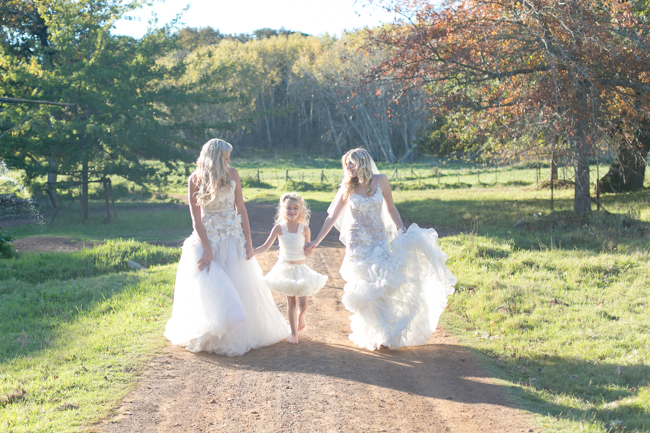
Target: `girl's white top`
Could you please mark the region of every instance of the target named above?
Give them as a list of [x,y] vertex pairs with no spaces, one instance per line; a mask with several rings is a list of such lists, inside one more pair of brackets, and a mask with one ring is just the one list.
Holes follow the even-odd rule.
[[279,244],[279,259],[286,261],[297,261],[306,259],[304,251],[305,238],[303,234],[304,228],[304,224],[300,223],[296,233],[290,233],[286,225],[287,224],[281,224],[282,234],[278,236]]

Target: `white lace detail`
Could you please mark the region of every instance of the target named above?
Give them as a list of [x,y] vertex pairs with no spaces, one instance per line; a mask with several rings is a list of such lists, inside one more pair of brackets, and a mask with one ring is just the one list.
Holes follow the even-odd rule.
[[294,261],[304,260],[306,258],[304,251],[305,238],[303,233],[304,229],[304,224],[299,224],[298,229],[296,233],[290,233],[286,225],[287,224],[281,224],[282,234],[278,237],[279,243],[279,260]]
[[348,246],[346,253],[346,259],[351,260],[355,262],[363,260],[371,260],[375,257],[386,257],[390,251],[390,247],[381,214],[382,210],[383,198],[381,187],[378,186],[371,196],[365,197],[355,193],[350,196],[347,205],[350,209],[351,221],[347,232]]
[[[242,220],[240,215],[236,213],[235,204],[235,189],[236,185],[235,181],[231,181],[230,184],[222,186],[218,191],[217,195],[208,203],[202,207],[202,214],[201,219],[207,235],[213,250],[213,259],[223,264],[228,246],[229,239],[233,238],[237,240],[242,250],[244,250],[245,240],[241,224]],[[196,233],[192,234],[197,237]]]

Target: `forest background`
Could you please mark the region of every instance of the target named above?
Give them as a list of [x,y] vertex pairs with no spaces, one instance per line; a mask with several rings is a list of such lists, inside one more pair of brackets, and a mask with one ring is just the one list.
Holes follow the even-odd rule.
[[[573,167],[574,211],[588,213],[600,191],[616,192],[642,189],[650,144],[648,125],[648,5],[644,2],[603,5],[592,3],[563,6],[553,3],[500,5],[484,1],[434,6],[426,2],[380,1],[381,6],[400,12],[409,19],[385,27],[346,33],[342,37],[312,36],[285,30],[260,29],[252,34],[224,35],[213,29],[176,28],[174,23],[149,31],[141,40],[110,33],[115,21],[142,5],[141,1],[15,1],[3,2],[0,94],[5,97],[0,111],[1,159],[9,166],[22,171],[33,192],[45,194],[54,210],[59,206],[58,194],[78,191],[84,221],[87,217],[89,184],[103,185],[108,198],[113,175],[154,190],[194,159],[199,146],[209,138],[220,137],[235,145],[236,153],[267,151],[338,157],[351,148],[365,146],[378,161],[403,162],[433,155],[436,162],[460,160],[497,165],[523,161],[545,161],[556,181],[558,162]],[[599,190],[591,192],[589,160],[611,162],[610,171],[598,182]]]

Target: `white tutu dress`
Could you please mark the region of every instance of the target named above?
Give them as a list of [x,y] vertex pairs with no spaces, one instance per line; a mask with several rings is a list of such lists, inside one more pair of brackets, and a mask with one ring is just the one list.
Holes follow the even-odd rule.
[[304,228],[304,224],[300,223],[296,233],[291,233],[285,224],[281,224],[282,233],[278,238],[280,248],[278,261],[264,278],[268,287],[275,292],[288,296],[296,296],[300,297],[311,296],[318,292],[326,284],[328,277],[314,271],[305,264],[295,264],[287,263],[287,261],[300,261],[306,258],[304,252],[305,238],[303,232]]
[[393,348],[424,344],[435,330],[440,316],[447,304],[447,297],[453,293],[456,279],[445,266],[447,255],[442,252],[437,242],[438,235],[434,229],[423,229],[414,224],[409,227],[407,233],[397,235],[389,245],[391,233],[382,219],[383,193],[378,186],[373,195],[368,197],[352,194],[348,200],[343,214],[337,224],[341,231],[341,240],[346,246],[346,252],[340,271],[345,283],[342,301],[346,309],[352,313],[350,317],[352,333],[348,338],[356,345],[373,351],[383,345]]
[[204,250],[196,231],[184,241],[181,258],[177,270],[172,315],[166,325],[165,335],[173,344],[181,346],[192,352],[206,351],[228,356],[239,356],[252,349],[274,344],[286,338],[291,332],[264,283],[262,271],[256,258],[246,260],[245,244],[240,215],[235,213],[235,181],[229,185],[220,188],[216,197],[202,209],[202,222],[213,250],[213,259],[208,270],[199,271],[198,262],[203,255]]

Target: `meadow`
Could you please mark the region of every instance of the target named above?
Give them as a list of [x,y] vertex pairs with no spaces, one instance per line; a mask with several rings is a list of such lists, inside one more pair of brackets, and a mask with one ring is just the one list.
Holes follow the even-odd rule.
[[[391,180],[398,209],[408,221],[439,229],[442,249],[449,255],[447,265],[460,280],[440,324],[476,354],[489,372],[520,406],[536,415],[543,431],[650,431],[650,271],[650,187],[634,193],[602,196],[602,210],[583,217],[572,214],[572,189],[561,183],[553,194],[553,213],[547,179],[548,166],[531,164],[497,167],[420,164],[379,165]],[[157,191],[147,191],[123,182],[117,189],[118,220],[106,225],[100,196],[95,198],[89,222],[82,225],[73,205],[50,225],[34,223],[13,227],[8,232],[16,238],[44,235],[107,243],[78,253],[32,253],[0,262],[0,313],[5,319],[0,326],[0,426],[9,431],[79,431],[108,416],[137,380],[146,363],[165,342],[162,331],[171,311],[174,271],[179,249],[151,245],[146,242],[184,239],[192,229],[184,202],[186,176],[181,172]],[[298,160],[233,158],[233,165],[239,168],[247,201],[274,203],[285,190],[300,190],[314,210],[325,210],[333,196],[341,173],[337,160],[308,159]],[[128,269],[129,259],[149,267],[137,272]]]

